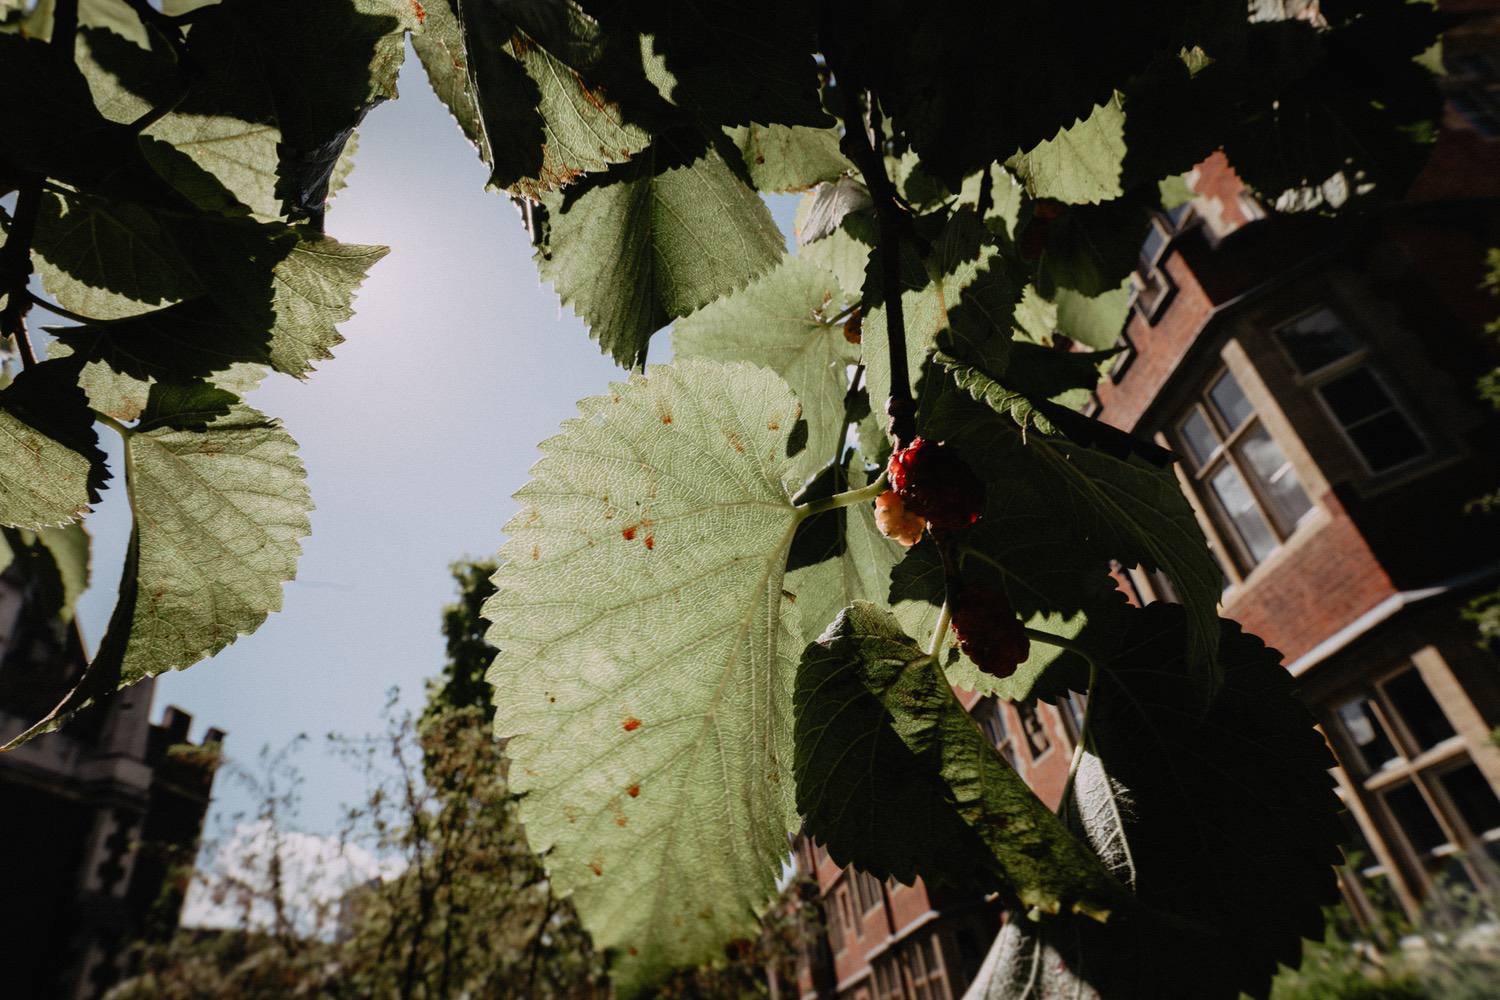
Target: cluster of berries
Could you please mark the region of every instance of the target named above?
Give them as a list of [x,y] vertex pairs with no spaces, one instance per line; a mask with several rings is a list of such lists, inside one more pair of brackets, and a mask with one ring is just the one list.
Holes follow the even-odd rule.
[[[881,533],[908,548],[918,543],[927,527],[940,537],[967,529],[980,519],[984,501],[984,485],[959,455],[947,445],[918,438],[892,454],[887,471],[890,488],[875,500],[875,519]],[[1029,654],[1029,639],[1003,591],[981,583],[964,583],[952,597],[952,627],[961,650],[982,670],[1001,678],[1009,676]]]

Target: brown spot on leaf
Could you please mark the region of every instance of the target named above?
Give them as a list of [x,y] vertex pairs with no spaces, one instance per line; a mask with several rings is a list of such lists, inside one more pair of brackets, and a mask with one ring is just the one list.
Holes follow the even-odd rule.
[[596,110],[603,112],[607,110],[607,106],[603,97],[591,90],[578,73],[574,71],[573,76],[582,95]]
[[563,811],[566,819],[570,824],[576,822],[578,816],[578,812],[576,808],[571,806],[564,806]]
[[534,561],[539,560],[539,545],[534,544],[533,549],[532,557]]
[[628,946],[628,954],[633,957],[638,956],[639,952],[637,948],[633,946]]
[[780,425],[778,421],[773,420],[768,422],[767,426],[769,431],[775,431],[779,430]]
[[633,716],[628,716],[623,720],[622,727],[626,732],[633,732],[641,726],[641,720]]
[[424,24],[427,15],[424,6],[417,0],[410,0],[410,6],[419,25]]
[[593,873],[597,876],[602,876],[602,861],[596,859],[589,862],[588,866]]
[[622,812],[614,817],[614,821],[616,825],[622,828],[626,827],[628,822],[626,817]]
[[730,443],[738,453],[744,454],[745,450],[744,445],[736,433],[730,432],[727,436]]
[[623,529],[622,534],[623,538],[628,541],[634,539],[636,534],[637,529],[636,526],[630,526]]
[[640,792],[640,788],[639,784],[633,783],[626,790],[628,795],[633,798],[639,797]]
[[654,536],[650,535],[647,535],[644,540],[644,544],[647,549],[650,550],[654,549]]

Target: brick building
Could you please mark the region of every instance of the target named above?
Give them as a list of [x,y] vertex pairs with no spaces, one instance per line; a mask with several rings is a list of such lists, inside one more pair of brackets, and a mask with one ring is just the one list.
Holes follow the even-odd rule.
[[[1223,613],[1281,651],[1342,765],[1337,771],[1353,862],[1340,877],[1356,913],[1397,906],[1414,915],[1438,879],[1494,883],[1500,855],[1500,748],[1490,736],[1500,722],[1500,661],[1480,650],[1459,609],[1471,595],[1500,583],[1500,530],[1465,505],[1500,485],[1500,420],[1475,394],[1475,377],[1497,363],[1478,332],[1497,312],[1495,299],[1479,291],[1484,249],[1500,244],[1500,50],[1494,23],[1446,40],[1448,111],[1435,153],[1402,207],[1356,225],[1269,213],[1249,195],[1222,154],[1211,157],[1188,176],[1195,198],[1155,221],[1143,246],[1122,352],[1098,389],[1091,411],[1100,419],[1174,449],[1179,479],[1224,573]],[[829,929],[798,982],[802,997],[942,1000],[963,995],[1001,919],[991,904],[839,869],[820,848],[804,839],[797,843],[797,865],[817,876]],[[1017,770],[1050,806],[1058,801],[1081,717],[1077,703],[1013,705],[959,691],[966,706]],[[1136,602],[1176,599],[1166,578],[1134,570],[1116,574]]]
[[[154,683],[148,679],[89,708],[57,732],[40,737],[0,757],[0,909],[0,993],[7,997],[79,1000],[101,996],[123,971],[126,943],[144,936],[168,936],[176,927],[187,888],[187,869],[194,859],[212,789],[223,732],[209,728],[198,745],[188,744],[191,715],[170,706],[156,725],[148,719]],[[0,743],[45,714],[81,674],[86,658],[76,625],[38,612],[34,590],[14,568],[0,575]]]

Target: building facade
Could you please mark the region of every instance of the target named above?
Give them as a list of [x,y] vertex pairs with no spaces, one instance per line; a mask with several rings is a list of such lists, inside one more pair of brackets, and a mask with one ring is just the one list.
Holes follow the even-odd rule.
[[[0,992],[7,997],[82,1000],[101,996],[125,971],[126,944],[144,937],[169,935],[177,925],[212,788],[224,733],[209,728],[198,745],[188,743],[191,715],[169,706],[158,724],[148,721],[154,681],[146,680],[88,708],[59,730],[0,756],[0,895]],[[0,576],[0,743],[11,738],[50,709],[82,673],[86,658],[76,626],[36,612],[37,602],[15,567]]]
[[[1448,115],[1432,161],[1401,208],[1356,226],[1268,212],[1250,196],[1222,155],[1212,156],[1188,176],[1194,199],[1155,220],[1142,250],[1122,351],[1097,390],[1090,412],[1107,423],[1169,447],[1181,458],[1174,468],[1224,574],[1221,611],[1280,650],[1341,765],[1335,772],[1349,834],[1343,888],[1356,917],[1395,907],[1413,917],[1440,883],[1500,884],[1500,658],[1479,648],[1459,610],[1473,594],[1500,586],[1500,529],[1467,505],[1500,485],[1500,419],[1475,393],[1475,376],[1499,362],[1479,331],[1500,309],[1480,288],[1484,250],[1500,244],[1500,147],[1497,30],[1492,26],[1452,41]],[[802,998],[934,1000],[963,996],[1002,918],[992,903],[878,880],[835,864],[805,837],[797,842],[797,864],[817,875],[828,938],[814,950],[799,982]],[[960,691],[965,706],[1044,802],[1056,806],[1079,730],[1079,703],[1014,705]],[[1177,599],[1164,575],[1116,569],[1116,578],[1136,603]]]

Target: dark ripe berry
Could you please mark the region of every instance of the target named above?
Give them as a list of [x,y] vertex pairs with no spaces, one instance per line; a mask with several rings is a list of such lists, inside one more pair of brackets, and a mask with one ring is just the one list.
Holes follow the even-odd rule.
[[961,650],[982,670],[998,678],[1009,677],[1029,654],[1029,639],[1003,591],[986,584],[965,582],[953,602],[951,626]]
[[955,450],[942,444],[917,437],[908,446],[893,453],[888,464],[889,483],[902,502],[906,511],[924,518],[934,528],[940,531],[965,529],[979,519],[984,501],[984,486]]
[[848,343],[856,345],[860,344],[862,340],[862,317],[860,308],[856,306],[846,320],[843,326],[843,335]]

